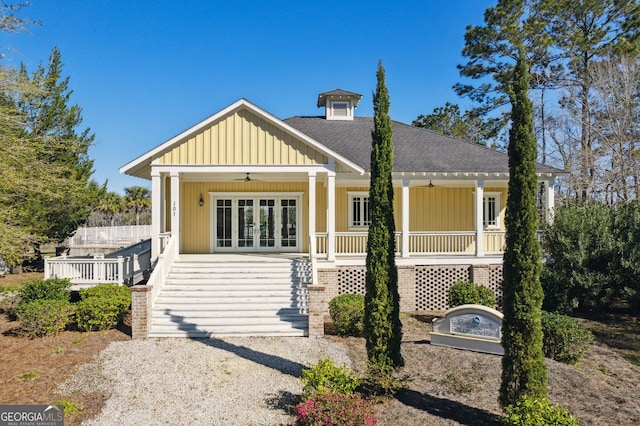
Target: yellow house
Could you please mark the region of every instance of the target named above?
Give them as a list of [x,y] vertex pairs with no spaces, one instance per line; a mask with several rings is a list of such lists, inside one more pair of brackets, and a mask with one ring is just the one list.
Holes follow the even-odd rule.
[[[243,98],[122,167],[121,172],[152,181],[152,257],[156,262],[151,292],[153,304],[159,298],[171,272],[182,261],[238,263],[233,267],[241,270],[266,259],[310,259],[310,277],[305,284],[323,285],[326,299],[343,292],[363,292],[367,231],[369,222],[368,197],[372,118],[354,116],[361,95],[339,89],[320,94],[316,105],[325,109],[323,116],[280,119]],[[397,261],[401,278],[412,282],[401,289],[403,311],[446,309],[446,289],[457,279],[483,280],[499,293],[504,235],[504,212],[507,198],[508,162],[505,153],[394,121],[394,170],[393,174]],[[541,187],[541,212],[549,217],[553,204],[555,179],[564,171],[538,164]],[[191,334],[218,334],[214,326],[208,328],[191,319]],[[176,317],[185,318],[190,308],[186,308]]]

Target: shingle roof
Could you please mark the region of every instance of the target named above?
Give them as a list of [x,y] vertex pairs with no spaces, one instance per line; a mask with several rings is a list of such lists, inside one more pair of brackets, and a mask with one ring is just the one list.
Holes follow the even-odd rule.
[[[394,157],[394,172],[450,172],[509,173],[507,154],[481,145],[446,136],[421,128],[393,121]],[[373,117],[357,117],[352,121],[341,121],[327,120],[323,117],[305,117],[295,116],[283,121],[357,164],[366,170],[370,171],[370,157],[373,125]],[[537,164],[538,173],[564,173],[562,170],[545,165]]]

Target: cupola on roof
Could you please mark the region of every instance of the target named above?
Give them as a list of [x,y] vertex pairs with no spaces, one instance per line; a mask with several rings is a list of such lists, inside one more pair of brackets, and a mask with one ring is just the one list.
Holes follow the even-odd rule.
[[350,121],[354,119],[354,111],[363,95],[341,89],[335,89],[335,90],[319,94],[317,105],[319,107],[325,107],[325,116],[327,120],[348,120]]

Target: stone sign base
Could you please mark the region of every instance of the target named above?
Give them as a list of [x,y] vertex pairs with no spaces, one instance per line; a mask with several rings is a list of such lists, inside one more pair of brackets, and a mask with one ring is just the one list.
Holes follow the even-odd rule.
[[500,355],[504,355],[504,350],[501,344],[502,313],[485,305],[462,305],[448,310],[443,318],[434,319],[431,335],[431,344]]

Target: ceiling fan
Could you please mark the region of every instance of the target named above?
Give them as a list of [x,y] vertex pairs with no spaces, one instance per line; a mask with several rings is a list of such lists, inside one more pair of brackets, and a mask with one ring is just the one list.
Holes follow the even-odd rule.
[[234,181],[252,182],[255,182],[259,180],[252,179],[249,172],[247,172],[245,177],[243,178],[238,179],[234,179]]
[[430,179],[429,184],[421,185],[423,184],[419,185],[416,185],[416,187],[425,187],[432,188],[436,186],[432,183],[432,179],[431,181]]

